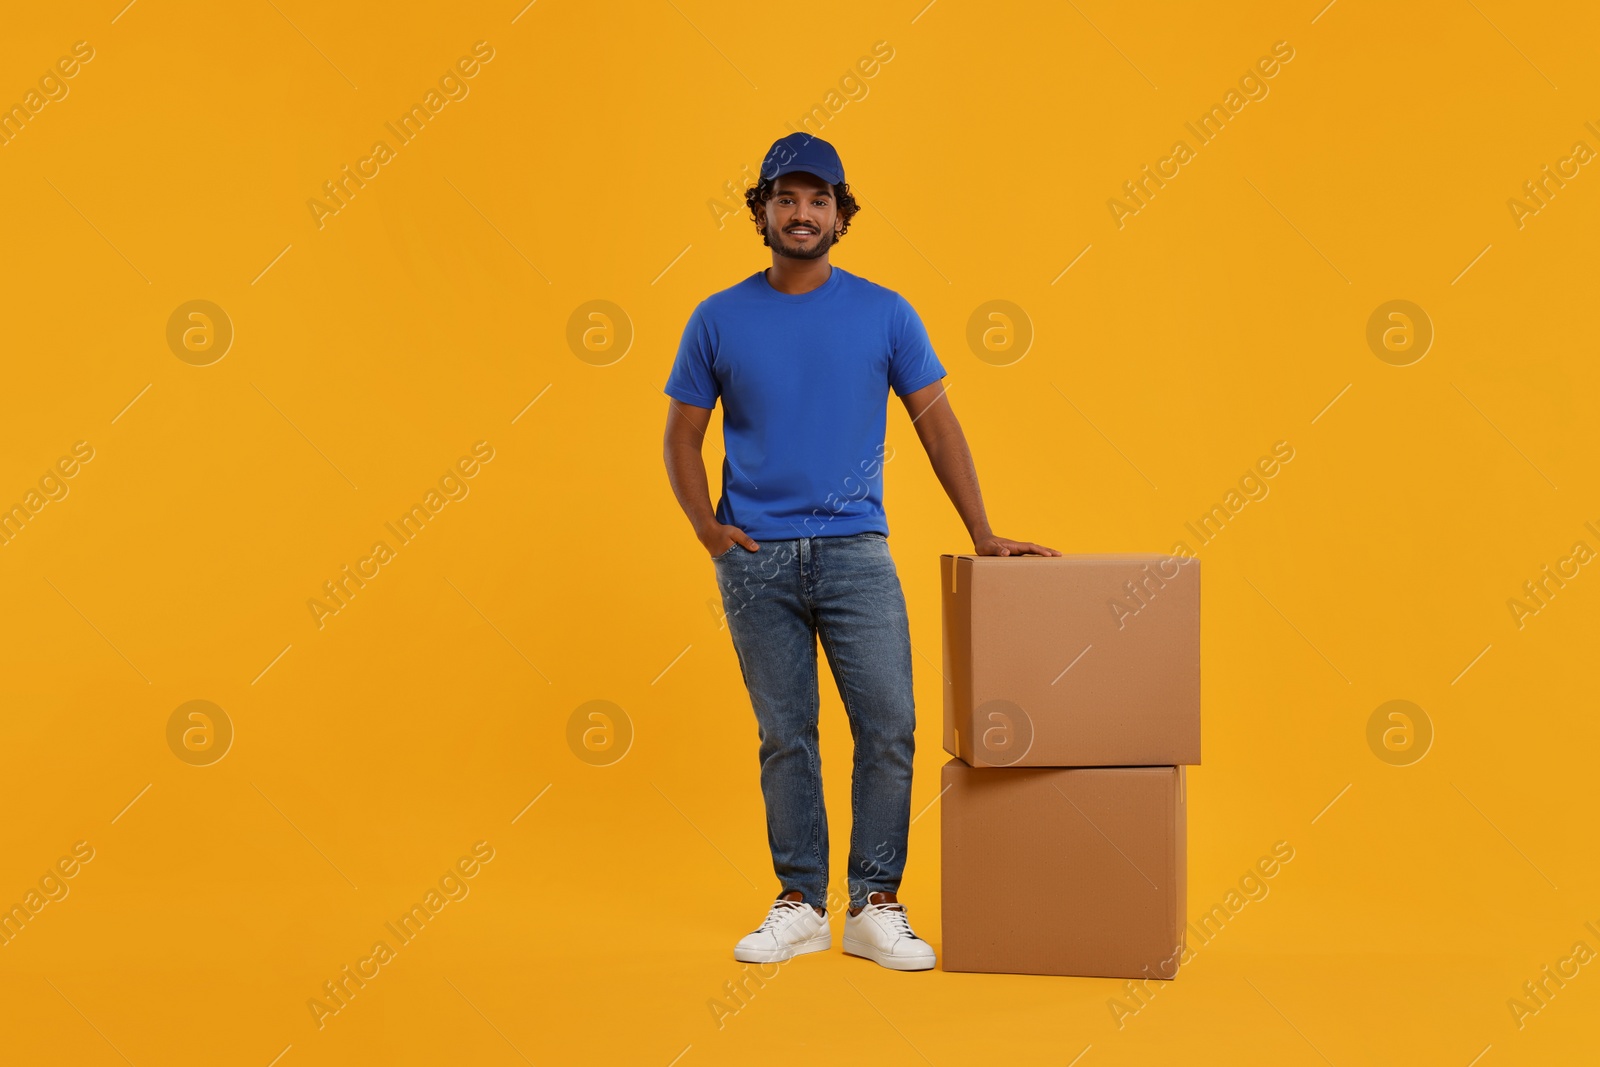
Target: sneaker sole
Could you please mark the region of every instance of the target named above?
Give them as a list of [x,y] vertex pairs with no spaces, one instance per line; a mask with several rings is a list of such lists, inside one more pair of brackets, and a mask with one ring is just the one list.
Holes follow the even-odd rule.
[[796,944],[785,950],[778,949],[768,950],[745,949],[735,948],[734,959],[739,962],[756,963],[782,963],[799,955],[828,950],[832,944],[830,932]]
[[937,958],[920,958],[887,956],[868,944],[851,938],[845,938],[842,943],[845,954],[868,959],[890,969],[902,971],[914,971],[935,968]]

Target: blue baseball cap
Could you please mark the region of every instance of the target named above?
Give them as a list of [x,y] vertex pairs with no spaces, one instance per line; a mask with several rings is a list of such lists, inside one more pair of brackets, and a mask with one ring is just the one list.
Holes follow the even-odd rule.
[[795,132],[774,141],[761,166],[761,177],[772,179],[794,172],[805,172],[813,174],[832,185],[844,184],[844,170],[839,154],[831,144],[809,133]]

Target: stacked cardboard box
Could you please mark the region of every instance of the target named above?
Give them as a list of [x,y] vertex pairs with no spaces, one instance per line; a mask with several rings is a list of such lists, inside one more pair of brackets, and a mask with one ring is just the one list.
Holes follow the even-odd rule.
[[1143,978],[1172,978],[1183,948],[1186,858],[1185,765],[1200,763],[1199,560],[1151,554],[996,557],[946,554],[941,558],[944,674],[944,747],[952,756],[942,771],[943,965],[946,970]]

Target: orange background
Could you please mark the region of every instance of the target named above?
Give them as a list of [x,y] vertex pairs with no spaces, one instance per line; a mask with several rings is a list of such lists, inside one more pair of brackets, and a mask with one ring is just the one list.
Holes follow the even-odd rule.
[[[1600,125],[1593,10],[1581,4],[1209,5],[867,3],[839,12],[705,3],[209,4],[113,0],[10,13],[0,44],[0,102],[20,101],[79,40],[94,54],[0,151],[0,190],[8,199],[6,418],[0,422],[0,504],[21,503],[77,441],[94,452],[0,551],[9,772],[0,788],[0,902],[20,902],[79,841],[94,853],[0,953],[0,1023],[9,1059],[83,1064],[744,1063],[781,1055],[883,1062],[1144,1064],[1148,1062],[1552,1064],[1590,1050],[1600,981],[1586,966],[1519,1028],[1506,1002],[1582,941],[1600,950],[1600,866],[1592,847],[1593,650],[1600,582],[1585,565],[1520,629],[1506,602],[1600,527],[1594,444],[1593,252],[1600,184],[1587,164],[1521,226],[1507,203]],[[770,262],[735,198],[771,141],[831,102],[824,126],[864,206],[834,261],[906,295],[928,324],[974,453],[996,531],[1074,551],[1165,551],[1280,440],[1295,456],[1204,548],[1204,764],[1189,773],[1189,916],[1206,913],[1280,840],[1295,856],[1186,968],[1118,1028],[1110,980],[891,972],[835,952],[794,961],[719,1025],[708,1004],[742,973],[730,950],[777,892],[766,848],[753,723],[706,556],[673,502],[661,463],[662,382],[693,304]],[[920,933],[939,946],[939,554],[971,547],[894,400],[885,504],[911,615],[920,721],[911,851],[902,894]],[[307,1005],[479,841],[494,855],[321,1029]],[[1107,205],[1282,40],[1294,57],[1120,229]],[[320,629],[307,606],[480,441],[494,457]],[[493,57],[320,228],[308,205],[481,40]],[[1368,318],[1396,298],[1420,306],[1436,333],[1423,359],[1396,367],[1368,348]],[[831,678],[824,676],[824,763],[836,842],[848,835],[848,731]],[[168,742],[175,710],[211,701],[234,731],[223,758],[198,767]],[[1368,719],[1389,700],[1412,701],[1434,732],[1422,760],[1368,746]],[[1033,336],[1020,360],[968,344],[972,314],[992,299],[1014,303]],[[234,331],[224,354],[169,346],[168,319],[193,299],[216,304]],[[575,711],[608,700],[630,742],[607,766],[568,735]],[[618,308],[589,343],[568,341],[574,312],[599,299]],[[893,53],[870,78],[840,82],[881,40]]]

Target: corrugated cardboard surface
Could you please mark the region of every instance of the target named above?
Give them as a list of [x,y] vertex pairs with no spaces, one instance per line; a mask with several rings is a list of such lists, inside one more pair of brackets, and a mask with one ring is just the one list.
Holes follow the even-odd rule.
[[1184,767],[1035,768],[974,768],[955,758],[943,766],[941,787],[943,915],[941,961],[944,970],[1107,977],[1172,978],[1183,954],[1186,901],[1186,815]]
[[1097,766],[1198,764],[1200,760],[1200,562],[1156,554],[1033,556],[945,555],[941,557],[945,694],[945,750],[975,766]]

